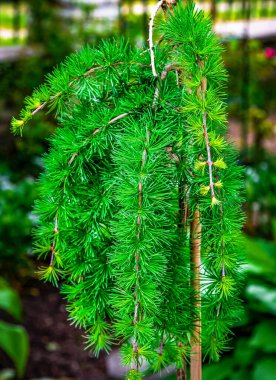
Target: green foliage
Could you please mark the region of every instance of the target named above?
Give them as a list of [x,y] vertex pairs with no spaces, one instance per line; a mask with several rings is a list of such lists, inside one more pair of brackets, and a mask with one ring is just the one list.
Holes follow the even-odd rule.
[[[19,378],[23,377],[28,357],[29,351],[29,341],[28,336],[26,331],[23,327],[19,325],[14,325],[0,320],[0,348],[11,358],[15,365],[17,373]],[[20,300],[16,292],[0,277],[0,309],[5,311],[18,320],[21,318],[21,305]]]
[[[256,157],[252,160],[253,162],[247,167],[246,172],[247,209],[246,209],[248,217],[247,219],[246,228],[250,235],[263,236],[270,240],[276,240],[276,220],[275,216],[276,208],[275,192],[276,180],[276,160],[275,156],[266,153],[265,157],[261,156],[259,161],[254,163]],[[254,153],[252,152],[252,158]],[[259,261],[262,258],[258,258]]]
[[250,344],[252,347],[257,348],[269,353],[273,353],[276,352],[276,345],[274,339],[272,338],[275,330],[276,325],[275,321],[271,320],[269,321],[265,321],[256,326],[255,330],[252,337]]
[[244,100],[241,96],[241,75],[246,75],[240,70],[243,66],[248,54],[250,63],[250,82],[243,85],[248,86],[244,89],[249,96],[250,104],[251,105],[267,112],[273,111],[275,104],[275,73],[276,59],[268,57],[265,52],[265,43],[260,40],[247,40],[246,51],[245,53],[242,40],[233,40],[227,43],[226,50],[224,54],[224,58],[230,74],[229,91],[231,95],[230,100],[230,113],[237,116],[237,112],[241,112],[242,104],[241,104]]
[[[22,133],[23,128],[41,108],[54,109],[60,126],[50,139],[50,151],[43,158],[45,169],[39,181],[40,196],[36,203],[35,212],[38,216],[38,226],[34,232],[36,252],[41,259],[49,260],[49,266],[40,268],[40,277],[56,285],[60,284],[67,301],[71,322],[86,329],[88,346],[97,354],[103,349],[109,351],[112,342],[122,342],[122,362],[130,367],[128,379],[141,379],[140,365],[145,361],[156,372],[172,363],[180,369],[189,352],[190,339],[194,334],[194,325],[202,313],[202,339],[204,353],[214,360],[219,358],[221,351],[229,347],[228,337],[230,329],[240,317],[240,304],[238,294],[241,282],[240,267],[240,227],[243,219],[240,208],[241,169],[237,165],[237,154],[224,135],[226,131],[226,121],[223,88],[226,76],[220,55],[222,48],[212,32],[211,21],[191,3],[185,7],[178,5],[160,26],[164,41],[154,51],[155,64],[159,77],[152,75],[153,62],[148,51],[133,49],[123,40],[102,42],[97,49],[88,47],[69,57],[47,77],[46,83],[27,98],[19,119],[12,119],[13,133]],[[193,269],[190,262],[194,232],[190,226],[195,210],[199,210],[202,229],[200,236],[202,250],[201,285],[202,308],[195,307],[196,291],[193,286]]]
[[265,380],[271,380],[274,376],[275,378],[276,370],[275,360],[271,358],[272,359],[267,359],[269,358],[261,360],[259,363],[258,363],[254,372],[253,379],[254,380],[260,379],[260,377]]
[[[27,253],[30,255],[31,247],[31,239],[30,235],[34,224],[34,220],[31,213],[34,200],[37,195],[36,191],[36,187],[32,178],[27,178],[18,183],[18,179],[13,178],[9,172],[7,174],[0,177],[0,210],[1,218],[0,241],[1,258],[0,263],[0,271],[6,278],[10,278],[16,276],[20,270],[32,269]],[[3,165],[1,168],[5,173],[8,169]]]

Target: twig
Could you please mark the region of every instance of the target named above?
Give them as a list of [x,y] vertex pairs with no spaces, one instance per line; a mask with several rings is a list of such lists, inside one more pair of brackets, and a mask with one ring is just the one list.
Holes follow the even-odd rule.
[[179,73],[177,69],[175,72],[177,84],[178,89],[179,87]]
[[209,140],[207,130],[206,116],[206,112],[204,110],[203,117],[203,123],[204,135],[206,144],[207,158],[207,162],[209,170],[209,183],[211,192],[211,196],[212,198],[215,197],[214,188],[213,177],[212,168],[213,164],[212,160],[211,155]]
[[[50,261],[49,266],[52,267],[55,254],[56,238],[55,238],[52,244],[51,249],[51,257]],[[55,219],[54,236],[56,236],[58,232],[58,216],[56,216]]]
[[[212,170],[213,164],[211,154],[209,139],[207,129],[207,114],[205,110],[203,113],[203,125],[204,135],[206,146],[207,156],[207,160],[206,162],[208,166],[209,172],[209,183],[211,194],[211,198],[215,198],[214,186],[213,177],[213,168]],[[207,88],[207,79],[203,78],[201,82],[199,89],[200,94],[201,92],[202,100],[205,101],[205,99]],[[204,62],[199,60],[198,65],[202,70],[204,67]]]
[[[117,116],[110,120],[107,125],[110,125],[120,119],[130,114],[132,112],[127,112],[129,113],[124,113]],[[92,133],[92,136],[96,134],[105,127],[103,126],[102,126],[98,128]],[[84,141],[86,142],[89,138],[89,137]]]
[[[178,368],[176,374],[176,379],[179,380],[186,380],[187,378],[187,367],[185,359],[183,358],[184,359],[183,362],[183,366],[182,368]],[[180,349],[183,345],[182,341],[179,341],[178,343],[178,347],[180,347]]]
[[[107,125],[110,125],[124,117],[130,114],[133,111],[129,111],[131,112],[121,114],[115,117],[108,122]],[[84,144],[92,137],[102,130],[105,126],[101,126],[93,131],[93,133],[84,140],[83,143]],[[76,156],[78,156],[78,154],[76,151],[72,156],[68,162],[68,165],[71,165]]]
[[131,112],[121,114],[115,117],[108,122],[108,125],[112,124],[118,120],[130,114],[132,112],[130,111]]
[[162,5],[164,1],[165,0],[160,0],[155,6],[151,14],[149,24],[149,46],[150,50],[151,62],[152,72],[154,77],[156,77],[159,75],[156,73],[155,62],[154,50],[153,39],[153,35],[154,19],[159,9]]
[[68,162],[69,167],[70,166],[75,158],[78,154],[79,153],[74,153]]

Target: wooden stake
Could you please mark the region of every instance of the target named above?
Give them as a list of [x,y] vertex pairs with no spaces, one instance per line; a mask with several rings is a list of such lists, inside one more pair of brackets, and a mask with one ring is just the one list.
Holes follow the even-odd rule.
[[197,207],[194,213],[193,218],[191,224],[191,228],[190,232],[191,236],[191,274],[192,272],[191,285],[195,293],[195,301],[194,306],[198,311],[196,314],[196,318],[194,322],[194,332],[193,336],[191,340],[191,353],[190,374],[191,372],[190,380],[202,380],[202,364],[201,341],[201,312],[200,310],[201,306],[200,283],[200,269],[201,259],[200,255],[201,247],[201,235],[200,212],[199,207]]
[[[183,226],[184,244],[186,244],[186,240],[188,227],[188,207],[189,193],[190,191],[186,184],[183,188],[183,184],[181,184],[180,187],[180,194],[182,189],[184,195],[184,199],[180,199],[180,208],[181,216],[180,214],[182,224]],[[182,359],[183,367],[178,369],[177,370],[176,376],[177,380],[187,380],[187,361],[186,363],[187,358],[183,357]],[[179,341],[178,345],[181,347],[183,343],[181,342],[183,341]],[[184,161],[184,157],[182,157],[183,162]]]

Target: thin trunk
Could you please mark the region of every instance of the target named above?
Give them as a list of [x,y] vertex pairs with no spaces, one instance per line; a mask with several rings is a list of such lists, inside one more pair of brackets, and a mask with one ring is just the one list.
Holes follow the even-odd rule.
[[201,260],[200,256],[201,246],[201,235],[200,212],[199,207],[197,207],[194,213],[190,231],[191,235],[191,264],[192,276],[191,283],[192,287],[195,292],[195,301],[194,306],[197,310],[196,317],[194,323],[194,333],[191,342],[191,361],[190,366],[191,380],[202,380],[202,364],[201,341],[201,312],[200,277],[200,268]]

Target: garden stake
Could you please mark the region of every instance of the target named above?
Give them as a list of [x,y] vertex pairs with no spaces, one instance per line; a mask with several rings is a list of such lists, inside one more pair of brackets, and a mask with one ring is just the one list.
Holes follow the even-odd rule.
[[190,368],[191,380],[202,380],[202,366],[201,343],[201,298],[200,279],[201,257],[201,232],[200,211],[198,206],[193,215],[190,232],[191,236],[191,283],[195,293],[195,298],[194,307],[198,310],[198,314],[194,322],[194,328],[193,335],[191,339],[191,351]]

